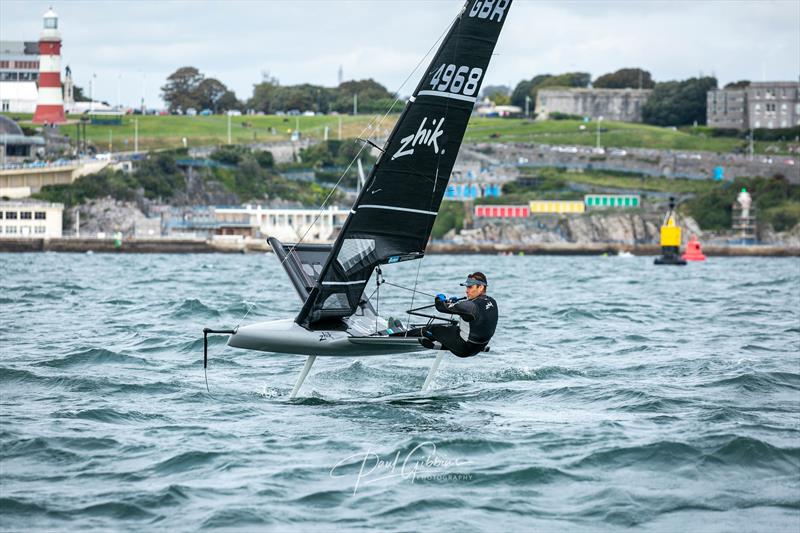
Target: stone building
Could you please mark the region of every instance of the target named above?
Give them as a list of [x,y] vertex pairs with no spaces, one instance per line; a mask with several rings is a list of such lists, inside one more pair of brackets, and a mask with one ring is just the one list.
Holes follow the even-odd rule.
[[733,129],[743,129],[746,122],[747,111],[746,106],[746,91],[743,89],[716,89],[707,92],[707,125],[714,128]]
[[552,113],[560,113],[584,117],[597,118],[602,117],[606,120],[629,122],[642,122],[642,107],[653,92],[649,89],[596,89],[574,88],[540,89],[537,94],[536,105],[537,119],[548,119]]
[[747,88],[747,102],[748,128],[763,128],[772,129],[779,128],[788,128],[800,126],[800,82],[753,82]]
[[767,129],[788,128],[800,126],[800,82],[753,82],[747,88],[711,90],[707,95],[707,107],[708,125],[716,128],[751,129]]

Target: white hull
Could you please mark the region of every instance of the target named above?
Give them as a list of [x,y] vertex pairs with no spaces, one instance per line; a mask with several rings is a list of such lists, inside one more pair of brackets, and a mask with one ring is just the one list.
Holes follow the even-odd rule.
[[425,350],[419,343],[416,337],[397,337],[379,336],[361,337],[353,336],[345,331],[310,331],[300,326],[292,319],[283,319],[253,324],[241,327],[228,339],[228,345],[232,347],[269,352],[322,356],[370,356],[413,352]]

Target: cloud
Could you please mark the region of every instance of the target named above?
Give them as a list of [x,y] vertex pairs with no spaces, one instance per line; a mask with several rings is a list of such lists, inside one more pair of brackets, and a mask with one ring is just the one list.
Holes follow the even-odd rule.
[[[118,80],[123,102],[138,103],[144,82],[148,102],[152,105],[167,76],[181,66],[192,65],[234,89],[240,98],[247,98],[265,70],[285,84],[306,83],[334,86],[341,65],[346,79],[373,78],[391,90],[397,89],[463,6],[461,0],[382,0],[374,2],[326,0],[169,1],[1,0],[0,5],[0,38],[7,40],[37,40],[42,16],[51,3],[59,15],[64,44],[64,63],[69,63],[79,84],[86,85],[92,72],[97,73],[96,94],[115,102]],[[638,0],[616,1],[594,0],[515,1],[484,83],[514,85],[537,74],[587,70],[594,77],[625,67],[641,67],[651,71],[656,80],[681,79],[714,72],[721,83],[741,79],[769,79],[796,80],[800,71],[800,3],[795,0]],[[415,75],[401,92],[408,94],[419,80]]]

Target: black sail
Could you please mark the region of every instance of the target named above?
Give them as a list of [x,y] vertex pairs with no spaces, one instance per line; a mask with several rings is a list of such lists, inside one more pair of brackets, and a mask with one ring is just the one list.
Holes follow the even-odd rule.
[[350,316],[366,303],[363,301],[365,286],[377,265],[422,258],[469,120],[501,29],[509,12],[511,0],[469,0],[461,10],[383,147],[382,153],[362,189],[333,247],[315,288],[311,291],[296,321],[306,327],[322,321]]

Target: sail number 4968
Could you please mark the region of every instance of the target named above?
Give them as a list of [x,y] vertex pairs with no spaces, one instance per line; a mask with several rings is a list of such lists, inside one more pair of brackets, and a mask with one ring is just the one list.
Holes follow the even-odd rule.
[[443,64],[435,71],[430,83],[432,89],[438,91],[442,91],[470,96],[474,95],[479,85],[480,80],[483,73],[483,69],[479,67],[470,68],[469,66],[462,66],[458,67],[453,64]]

